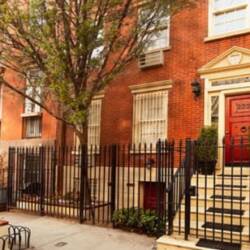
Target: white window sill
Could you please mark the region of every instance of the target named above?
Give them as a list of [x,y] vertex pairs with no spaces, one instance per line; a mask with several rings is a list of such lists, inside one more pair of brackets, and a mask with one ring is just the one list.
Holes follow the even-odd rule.
[[24,136],[23,139],[31,140],[32,139],[37,139],[41,138],[42,135],[40,133],[39,135],[33,136]]
[[42,116],[42,112],[32,112],[30,113],[23,113],[22,112],[21,117],[29,117]]
[[147,54],[155,52],[161,51],[165,52],[166,51],[171,50],[171,46],[166,46],[168,47],[154,49],[150,50],[146,50],[142,53]]
[[208,42],[217,40],[231,37],[245,34],[250,33],[250,28],[246,29],[238,31],[231,32],[219,35],[209,36],[204,39],[204,42]]

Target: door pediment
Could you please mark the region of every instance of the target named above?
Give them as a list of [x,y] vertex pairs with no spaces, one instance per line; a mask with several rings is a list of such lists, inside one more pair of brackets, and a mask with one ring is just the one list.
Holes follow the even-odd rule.
[[243,48],[235,46],[230,49],[226,51],[222,54],[218,56],[199,69],[198,72],[202,75],[213,73],[226,71],[238,69],[243,68],[250,68],[250,49]]

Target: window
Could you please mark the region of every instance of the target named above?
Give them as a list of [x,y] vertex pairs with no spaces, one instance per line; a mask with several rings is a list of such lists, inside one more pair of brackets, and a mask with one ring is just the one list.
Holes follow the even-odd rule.
[[218,125],[219,115],[219,96],[211,96],[211,124],[216,126]]
[[100,144],[100,133],[101,115],[101,111],[102,99],[97,99],[92,101],[89,111],[88,124],[88,145],[99,146]]
[[[26,98],[25,100],[25,104],[24,113],[27,114],[33,113],[37,113],[41,112],[41,107],[30,100],[31,99]],[[26,95],[30,96],[33,99],[40,103],[41,101],[41,88],[39,87],[27,86],[26,89]]]
[[103,51],[104,49],[103,41],[104,43],[104,30],[102,29],[100,29],[98,33],[97,38],[95,42],[96,42],[96,46],[98,46],[94,49],[93,49],[91,58],[96,60],[101,59],[102,62]]
[[159,139],[166,139],[167,129],[167,112],[168,92],[164,90],[165,91],[158,91],[146,93],[141,93],[135,94],[134,99],[134,107],[133,130],[134,128],[133,140],[135,144],[144,143],[150,144],[151,143],[155,144]]
[[[101,145],[100,144],[100,133],[101,117],[101,113],[102,99],[96,99],[92,100],[89,110],[88,125],[88,145],[90,146],[92,145],[93,147]],[[76,149],[80,144],[79,139],[75,134],[75,143]]]
[[23,118],[24,124],[24,137],[27,138],[33,138],[40,137],[41,135],[41,116],[36,116],[32,117],[33,116],[29,117],[25,117]]
[[[33,138],[40,137],[41,135],[41,124],[42,120],[41,113],[41,107],[33,102],[29,99],[25,97],[24,108],[24,113],[22,114],[23,120],[23,134],[24,138]],[[25,92],[27,96],[28,96],[35,100],[39,103],[41,103],[41,88],[40,86],[36,86],[35,81],[38,81],[38,75],[36,74],[40,74],[36,71],[32,71],[34,72],[29,72],[29,81],[27,84]]]
[[210,0],[212,4],[211,5],[211,10],[210,19],[211,17],[210,26],[211,24],[210,31],[211,35],[219,35],[227,33],[232,32],[243,30],[250,27],[249,10],[249,0]]
[[[157,28],[160,27],[160,30],[153,27],[148,30],[148,33],[145,39],[149,41],[147,43],[146,46],[145,51],[148,52],[156,50],[165,49],[170,46],[169,45],[169,31],[170,19],[168,16],[160,15],[160,20],[157,20],[156,23]],[[150,18],[154,13],[151,13],[151,11],[147,9],[141,9],[139,18],[141,23],[142,27],[144,22],[147,23]],[[154,26],[153,23],[152,26]]]

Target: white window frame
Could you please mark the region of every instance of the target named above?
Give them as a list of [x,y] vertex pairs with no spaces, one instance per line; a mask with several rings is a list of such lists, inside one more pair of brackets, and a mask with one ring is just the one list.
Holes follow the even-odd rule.
[[[95,151],[92,153],[99,153],[100,144],[101,132],[101,127],[102,109],[103,103],[104,93],[100,93],[93,98],[92,103],[95,102],[99,102],[100,108],[98,116],[98,118],[99,126],[98,124],[99,129],[97,129],[99,132],[97,136],[98,138],[95,140],[99,142],[95,144],[97,145],[92,145],[93,146],[92,150]],[[71,153],[78,153],[78,149],[80,144],[80,142],[78,137],[75,132],[74,135],[74,146],[76,150]],[[90,154],[91,149],[91,144],[89,142],[89,132],[90,128],[88,125],[88,150]],[[97,149],[94,148],[96,147]],[[90,108],[91,110],[91,107]]]
[[[166,26],[162,31],[157,31],[159,32],[165,32],[166,38],[166,45],[161,47],[155,48],[154,49],[146,48],[144,49],[144,53],[150,53],[155,51],[164,50],[162,51],[170,49],[170,16],[169,16],[165,18],[167,19],[167,21],[166,25],[163,25],[163,27]],[[138,13],[138,17],[140,20],[140,15],[141,11],[142,11],[146,8],[139,8]],[[154,28],[150,28],[147,33],[152,33],[157,32],[153,30],[155,29]]]
[[[88,129],[88,146],[91,147],[91,146],[100,148],[99,147],[100,145],[101,125],[101,121],[102,105],[102,100],[101,98],[97,98],[92,100],[89,110]],[[93,120],[91,115],[91,111],[97,112],[95,115],[96,120]],[[92,141],[91,137],[94,136],[94,138]],[[93,134],[90,133],[94,132],[93,133]],[[94,109],[96,110],[91,110]]]
[[[156,82],[130,86],[133,96],[133,125],[132,142],[137,146],[137,148],[140,143],[145,143],[145,141],[141,141],[140,129],[140,123],[142,123],[138,120],[139,114],[140,111],[141,113],[141,107],[138,107],[138,105],[141,105],[141,99],[138,103],[138,99],[148,96],[147,95],[151,95],[151,99],[153,94],[157,95],[155,96],[160,95],[165,96],[165,101],[163,98],[163,107],[164,119],[165,117],[163,126],[165,131],[165,132],[162,133],[165,134],[164,138],[155,138],[155,141],[152,141],[152,149],[155,150],[155,147],[158,140],[161,139],[163,140],[168,138],[168,91],[172,86],[172,81],[169,80],[163,81]],[[150,147],[150,142],[146,142],[148,145],[148,150],[150,150],[149,145]]]
[[[26,81],[26,85],[25,94],[35,100],[39,103],[41,102],[42,94],[42,87],[40,86],[33,86],[32,82],[36,75],[43,74],[38,70],[30,70],[28,73],[28,78]],[[41,115],[42,110],[40,106],[32,102],[30,99],[26,98],[25,97],[24,104],[24,111],[22,115],[20,116],[24,117],[37,115]],[[29,112],[29,107],[26,105],[31,105],[32,107],[30,111]]]
[[[23,133],[24,133],[24,136],[23,137],[27,139],[32,138],[37,138],[41,137],[42,126],[41,121],[42,123],[41,116],[28,116],[23,118],[24,119],[23,122],[25,123],[24,127],[25,129]],[[28,131],[28,123],[29,123],[31,119],[37,119],[37,123],[39,127],[35,129],[39,132],[32,134],[27,133]]]
[[[23,124],[24,128],[23,133],[23,137],[28,139],[31,138],[37,138],[41,137],[42,129],[42,110],[40,106],[34,103],[29,99],[25,97],[24,104],[24,108],[23,106],[24,112],[20,115],[23,119]],[[42,90],[41,86],[33,86],[29,80],[27,78],[26,83],[26,85],[25,94],[29,96],[38,102],[41,102],[41,98]],[[27,134],[27,125],[29,121],[28,120],[31,119],[35,119],[39,120],[39,128],[36,129],[39,130],[39,133],[32,135]],[[29,72],[28,71],[29,79],[31,79],[31,74],[39,74],[39,71],[34,70]],[[30,104],[31,108],[29,106]]]
[[[247,4],[241,4],[233,6],[234,7],[224,8],[219,10],[215,10],[214,3],[215,0],[209,0],[208,27],[208,37],[204,40],[208,40],[215,38],[215,39],[218,38],[230,36],[235,35],[242,33],[250,32],[250,2]],[[217,14],[231,11],[239,9],[244,9],[244,7],[245,7],[248,13],[247,18],[247,24],[245,28],[236,30],[230,31],[223,33],[216,34],[214,30],[214,16]]]
[[[28,116],[29,115],[33,116],[31,115],[37,114],[37,115],[41,113],[41,107],[38,105],[32,102],[30,99],[26,98],[25,97],[24,108],[24,115]],[[25,90],[26,95],[30,96],[30,97],[39,102],[41,102],[41,87],[36,87],[27,85],[26,88],[26,92]],[[31,110],[29,111],[30,108],[27,106],[29,105],[31,106]]]

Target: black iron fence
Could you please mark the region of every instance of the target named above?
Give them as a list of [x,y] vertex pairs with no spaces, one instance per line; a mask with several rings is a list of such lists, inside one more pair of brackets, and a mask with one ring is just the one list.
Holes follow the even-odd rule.
[[240,244],[245,241],[250,241],[250,146],[247,139],[239,138],[234,140],[225,139],[221,144],[200,144],[195,141],[187,140],[183,142],[159,142],[154,145],[129,145],[83,146],[78,148],[66,147],[17,147],[9,149],[9,158],[7,200],[8,209],[18,209],[52,216],[76,218],[82,223],[104,224],[127,229],[131,229],[150,234],[160,235],[166,233],[170,235],[174,233],[184,235],[186,240],[190,235],[202,239],[201,244],[207,241],[212,241],[221,244],[225,242]]
[[2,211],[6,210],[7,200],[7,186],[8,170],[6,169],[0,169],[0,211]]
[[81,222],[99,224],[112,224],[116,227],[131,228],[150,234],[162,234],[166,232],[170,234],[173,230],[173,221],[180,205],[184,192],[184,169],[185,143],[162,142],[155,144],[90,146],[92,147],[83,146],[78,148],[68,147],[13,147],[9,149],[8,188],[8,209],[16,209],[33,212],[43,215],[48,215],[60,217],[68,217],[77,219]]

